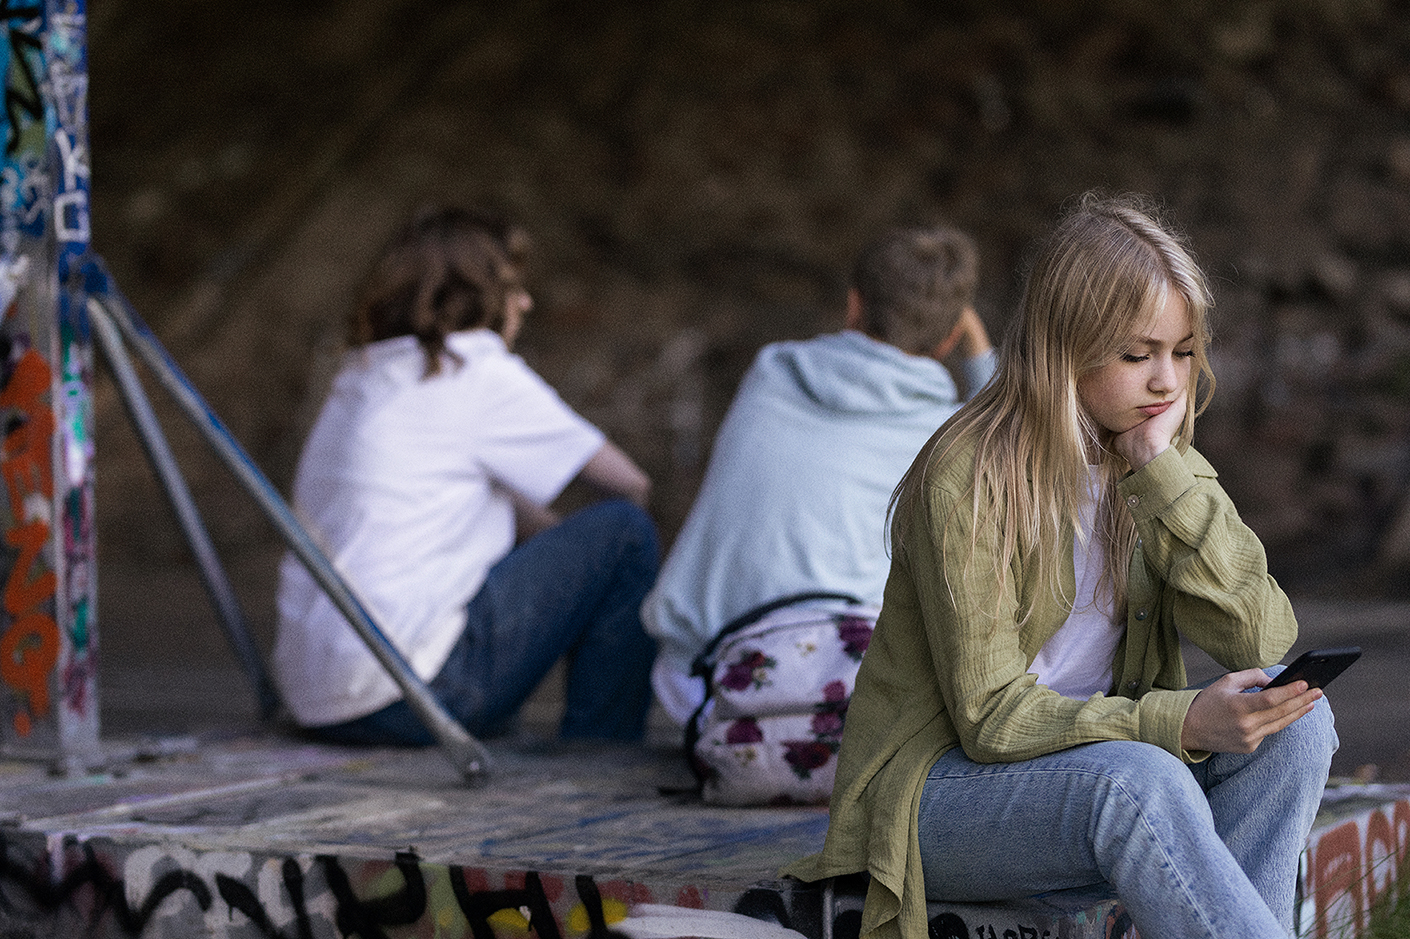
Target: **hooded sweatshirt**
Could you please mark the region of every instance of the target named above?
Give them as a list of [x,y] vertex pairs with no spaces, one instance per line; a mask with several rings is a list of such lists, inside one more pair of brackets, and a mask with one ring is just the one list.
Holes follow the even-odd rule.
[[[879,606],[889,567],[885,521],[890,494],[928,438],[961,404],[953,377],[937,360],[909,354],[854,330],[773,344],[759,351],[721,425],[698,496],[642,609],[643,625],[661,644],[652,683],[669,716],[683,724],[703,696],[703,683],[689,677],[692,660],[727,622],[754,607],[789,594],[820,589],[845,593]],[[992,377],[996,354],[989,352],[965,362],[966,390],[975,391]]]

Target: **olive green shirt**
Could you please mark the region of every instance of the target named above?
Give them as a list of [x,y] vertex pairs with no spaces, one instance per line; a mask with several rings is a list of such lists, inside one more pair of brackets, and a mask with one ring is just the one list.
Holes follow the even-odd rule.
[[[1193,763],[1208,756],[1181,749],[1183,719],[1197,692],[1188,690],[1179,637],[1187,638],[1230,671],[1275,664],[1296,638],[1296,622],[1288,599],[1268,573],[1263,545],[1242,522],[1207,461],[1195,451],[1172,447],[1119,483],[1119,493],[1135,520],[1139,540],[1130,563],[1125,636],[1114,654],[1111,693],[1079,701],[1051,691],[1027,671],[1039,650],[1067,619],[1071,609],[1037,581],[1036,565],[1016,556],[1002,590],[992,573],[999,535],[990,525],[973,532],[973,451],[950,454],[926,476],[926,510],[917,513],[894,555],[881,613],[857,679],[843,734],[825,849],[786,868],[783,873],[809,881],[862,871],[871,873],[860,935],[922,939],[928,930],[917,826],[919,798],[929,769],[942,754],[958,744],[976,762],[1015,762],[1098,740],[1130,740],[1150,743]],[[1063,596],[1074,596],[1073,535],[1069,530]],[[1022,626],[1016,625],[1029,602],[1034,612]]]

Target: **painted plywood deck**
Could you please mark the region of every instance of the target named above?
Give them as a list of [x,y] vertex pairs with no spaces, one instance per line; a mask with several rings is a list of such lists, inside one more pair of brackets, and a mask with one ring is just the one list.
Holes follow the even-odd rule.
[[[548,744],[527,739],[491,745],[496,770],[480,784],[467,784],[437,750],[346,748],[310,743],[276,730],[106,742],[106,764],[87,775],[55,776],[42,763],[0,761],[0,935],[42,937],[335,937],[648,937],[689,936],[838,939],[856,935],[861,903],[860,885],[807,886],[777,878],[779,867],[822,846],[828,816],[823,808],[719,808],[702,805],[687,792],[691,779],[676,747]],[[1300,936],[1353,935],[1365,922],[1364,909],[1405,878],[1410,835],[1410,787],[1343,787],[1330,791],[1304,862]],[[1023,903],[933,906],[933,934],[1043,939],[1127,936],[1130,922],[1109,894],[1078,891]]]

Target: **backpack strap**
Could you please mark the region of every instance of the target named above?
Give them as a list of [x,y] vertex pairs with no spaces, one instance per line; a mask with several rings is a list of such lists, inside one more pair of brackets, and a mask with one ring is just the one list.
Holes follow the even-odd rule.
[[810,591],[788,595],[757,606],[736,617],[724,626],[692,661],[691,674],[695,676],[706,677],[712,665],[713,654],[722,641],[730,635],[751,625],[774,611],[794,604],[817,600],[835,600],[858,604],[863,601],[850,594],[828,591]]

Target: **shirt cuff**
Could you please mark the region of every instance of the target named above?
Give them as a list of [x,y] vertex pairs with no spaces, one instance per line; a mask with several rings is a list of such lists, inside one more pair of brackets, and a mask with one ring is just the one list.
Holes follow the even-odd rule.
[[1160,514],[1178,498],[1196,485],[1196,478],[1173,443],[1158,456],[1122,480],[1118,485],[1118,491],[1137,524]]
[[1203,762],[1210,754],[1206,751],[1188,751],[1183,749],[1181,742],[1184,722],[1189,709],[1198,693],[1196,690],[1148,692],[1141,700],[1143,711],[1141,737],[1178,757],[1187,763]]

